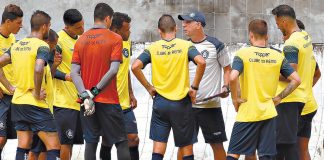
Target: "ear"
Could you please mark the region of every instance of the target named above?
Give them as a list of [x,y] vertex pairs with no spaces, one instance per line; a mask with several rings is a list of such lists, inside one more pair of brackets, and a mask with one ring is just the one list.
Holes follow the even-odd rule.
[[41,28],[41,29],[45,31],[46,29],[46,24],[43,24]]
[[5,24],[9,24],[7,23],[13,22],[9,19],[6,19],[4,23]]
[[254,40],[254,34],[251,32],[249,32],[249,37],[250,41]]
[[177,24],[175,27],[175,32],[179,31],[178,30]]
[[158,31],[160,35],[163,33],[159,28]]

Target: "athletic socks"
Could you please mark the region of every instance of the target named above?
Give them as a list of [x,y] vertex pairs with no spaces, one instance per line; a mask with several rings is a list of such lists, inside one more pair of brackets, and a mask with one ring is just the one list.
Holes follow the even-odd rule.
[[227,156],[226,159],[227,160],[238,160],[238,159],[231,156]]
[[1,148],[0,151],[0,159],[2,159],[2,154],[1,156],[2,150]]
[[194,155],[190,155],[188,156],[183,156],[183,160],[194,160]]
[[25,149],[17,147],[16,154],[16,160],[27,160],[28,158],[29,149]]
[[112,147],[103,145],[101,145],[100,154],[100,159],[103,160],[111,160],[111,151]]
[[152,153],[152,160],[163,160],[163,156],[164,157],[162,154],[156,153]]
[[86,160],[96,160],[96,151],[98,143],[86,143],[85,148],[85,154],[84,152],[85,156],[84,155],[85,159]]
[[120,142],[116,144],[115,145],[117,149],[117,156],[118,160],[129,160],[131,159],[129,151],[128,142],[129,141],[124,141]]
[[139,160],[139,153],[138,146],[132,146],[134,147],[129,147],[130,157],[131,155],[131,160]]
[[48,150],[47,153],[46,157],[48,157],[45,159],[50,160],[59,160],[60,158],[60,150],[52,149],[54,150]]

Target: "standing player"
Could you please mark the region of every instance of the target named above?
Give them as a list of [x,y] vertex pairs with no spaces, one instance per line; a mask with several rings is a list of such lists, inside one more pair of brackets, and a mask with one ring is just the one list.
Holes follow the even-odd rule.
[[[282,101],[276,108],[278,113],[277,122],[277,159],[299,159],[299,154],[295,154],[298,152],[297,141],[298,124],[298,120],[305,104],[307,100],[307,94],[311,93],[312,87],[311,81],[313,77],[310,71],[312,70],[311,61],[313,54],[313,50],[312,43],[310,35],[306,32],[299,29],[296,22],[296,17],[295,12],[293,8],[287,5],[280,5],[273,9],[272,13],[275,17],[276,22],[278,27],[287,39],[284,44],[283,53],[287,60],[290,64],[297,72],[301,79],[301,83],[295,91],[290,95],[284,99]],[[281,92],[288,84],[287,80],[281,76],[277,92],[277,93]]]
[[[16,87],[12,101],[13,104],[12,109],[13,121],[15,122],[18,138],[18,146],[16,156],[16,160],[22,160],[27,157],[32,139],[33,132],[37,133],[41,140],[44,142],[47,149],[47,159],[52,160],[59,158],[60,152],[59,141],[53,116],[50,110],[53,100],[53,94],[51,93],[52,85],[52,79],[49,66],[47,64],[47,59],[49,52],[49,47],[43,40],[45,36],[48,36],[51,18],[47,13],[38,10],[33,13],[30,21],[31,23],[31,34],[25,38],[12,45],[11,49],[6,52],[5,54],[0,57],[0,67],[3,67],[11,62],[14,74],[15,83]],[[10,84],[5,85],[5,87],[10,90],[14,87]],[[6,77],[1,76],[1,79],[6,79]]]
[[[130,75],[129,70],[130,60],[132,55],[131,48],[131,42],[129,38],[130,34],[130,25],[131,19],[128,15],[123,13],[115,12],[113,16],[112,23],[110,29],[114,32],[120,35],[123,39],[123,63],[120,65],[117,76],[117,87],[119,98],[120,104],[122,108],[124,115],[124,120],[127,134],[129,150],[131,156],[131,160],[139,160],[139,153],[138,148],[139,142],[137,126],[136,119],[133,111],[137,106],[137,101],[134,96],[132,88]],[[103,160],[110,160],[111,156],[110,152],[112,146],[107,146],[103,138],[100,153],[100,158]]]
[[76,133],[77,129],[77,123],[80,117],[80,104],[76,102],[78,93],[74,85],[71,81],[70,75],[72,58],[74,47],[79,35],[81,35],[84,31],[84,23],[83,18],[81,14],[78,10],[74,9],[69,9],[64,12],[63,19],[65,26],[66,27],[57,34],[59,35],[58,42],[58,50],[61,51],[62,59],[62,63],[59,65],[55,74],[54,85],[54,91],[55,95],[54,100],[54,115],[58,130],[58,134],[60,139],[61,149],[61,159],[66,160],[70,159],[72,155],[72,147]]
[[[186,41],[176,38],[176,24],[172,16],[168,15],[162,15],[159,20],[158,25],[159,32],[162,39],[150,45],[137,59],[132,66],[132,71],[136,77],[146,89],[153,98],[153,107],[150,132],[150,137],[153,141],[153,149],[152,160],[162,160],[166,150],[169,133],[171,128],[172,128],[174,136],[175,146],[180,147],[180,152],[182,152],[184,160],[193,160],[194,158],[192,147],[192,140],[194,129],[194,122],[191,103],[195,103],[196,95],[198,87],[205,70],[206,62],[191,42]],[[145,67],[148,63],[152,63],[152,79],[153,87],[145,78],[141,69]],[[190,88],[189,77],[189,60],[195,62],[197,66],[195,77]]]
[[[56,47],[58,40],[58,36],[56,32],[53,30],[51,28],[47,37],[44,37],[44,41],[49,45],[50,53],[48,56],[48,63],[51,69],[51,75],[53,76],[59,64],[61,63],[62,59],[61,54],[56,51]],[[36,134],[38,133],[34,133],[31,147],[28,159],[31,160],[45,160],[46,158],[46,148],[43,142],[40,140],[38,135]],[[53,113],[53,108],[51,108],[51,112]]]
[[96,151],[100,136],[102,135],[102,137],[109,146],[116,145],[118,159],[123,160],[129,160],[130,158],[122,110],[119,104],[118,94],[116,84],[116,77],[120,64],[122,61],[122,37],[108,29],[110,27],[114,11],[108,4],[102,3],[98,3],[95,8],[94,13],[94,27],[80,36],[75,45],[72,61],[71,75],[74,83],[79,93],[80,98],[83,102],[84,108],[81,108],[81,120],[84,137],[86,142],[85,151],[85,160],[92,160],[96,159]]
[[[252,20],[249,25],[249,39],[252,46],[250,47],[239,50],[234,58],[232,67],[233,67],[230,77],[230,86],[232,99],[235,109],[238,113],[236,117],[236,121],[233,127],[232,133],[229,145],[227,160],[237,160],[240,155],[253,155],[257,149],[258,150],[259,160],[270,160],[274,158],[276,154],[276,123],[275,118],[277,114],[275,107],[280,101],[291,93],[301,83],[298,75],[279,52],[275,50],[266,47],[268,38],[267,31],[267,23],[263,20]],[[279,94],[275,96],[277,86],[280,73],[291,81],[285,89]],[[238,93],[239,85],[237,80],[240,76],[241,94]]]
[[[2,19],[0,27],[0,55],[3,55],[5,51],[7,51],[15,41],[14,34],[17,34],[22,26],[22,22],[23,12],[20,7],[12,4],[10,4],[5,7],[2,15]],[[11,103],[13,93],[9,92],[1,83],[0,85],[0,160],[1,156],[2,150],[5,145],[8,138],[16,138],[15,131],[11,132],[14,124],[11,123],[11,117],[10,113]],[[3,68],[0,72],[6,76],[10,84],[14,84],[13,77],[12,65],[8,64],[7,66]]]
[[[316,102],[315,98],[313,94],[313,90],[310,90],[311,92],[307,94],[307,102],[306,102],[300,117],[299,120],[297,137],[298,135],[298,143],[299,149],[300,159],[305,160],[311,160],[308,147],[310,136],[311,138],[312,122],[313,118],[315,115],[317,111],[318,106]],[[312,86],[314,86],[315,85],[321,76],[321,72],[317,63],[314,56],[312,58],[312,66],[311,75],[314,75],[312,80],[311,78]],[[296,19],[298,27],[302,30],[305,30],[305,27],[301,20]]]
[[[231,69],[229,56],[226,51],[225,45],[216,38],[206,35],[203,28],[206,24],[204,13],[199,12],[194,12],[187,15],[179,15],[178,19],[183,21],[182,25],[185,33],[190,39],[190,40],[205,59],[206,63],[206,68],[197,93],[197,99],[202,99],[224,92],[223,98],[228,96],[227,92],[229,92],[229,77]],[[194,138],[194,142],[198,142],[198,138],[199,126],[201,129],[205,139],[205,142],[211,145],[214,155],[214,160],[225,160],[226,154],[222,143],[227,140],[222,112],[220,98],[214,98],[214,99],[204,102],[193,104],[193,111],[195,116],[196,126]],[[190,62],[189,66],[190,80],[193,81],[195,75],[196,65]],[[222,68],[224,73],[223,86],[221,86]]]

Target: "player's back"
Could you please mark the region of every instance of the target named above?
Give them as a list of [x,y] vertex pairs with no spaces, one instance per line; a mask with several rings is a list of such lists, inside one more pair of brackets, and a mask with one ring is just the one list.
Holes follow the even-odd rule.
[[[101,79],[107,72],[110,68],[110,64],[115,61],[122,62],[121,51],[122,53],[122,38],[117,34],[107,29],[103,28],[93,28],[84,33],[80,37],[76,43],[73,54],[72,63],[80,64],[81,68],[81,76],[86,89],[90,89],[94,86],[98,84]],[[96,102],[109,103],[118,104],[118,95],[116,87],[116,78],[114,78],[108,86],[103,89],[103,90],[95,99]],[[114,94],[105,95],[110,90]],[[106,97],[109,96],[110,98]]]
[[151,55],[152,69],[152,82],[158,93],[167,98],[171,100],[179,100],[185,97],[189,90],[189,71],[188,62],[189,64],[188,52],[193,46],[191,42],[176,38],[169,41],[164,40],[160,40],[152,44],[148,49]]
[[277,114],[272,99],[275,95],[277,87],[282,64],[283,64],[284,58],[278,51],[269,48],[265,48],[257,47],[252,46],[252,47],[245,48],[238,51],[234,61],[238,59],[242,61],[243,66],[243,71],[240,76],[241,96],[244,99],[248,101],[242,104],[241,104],[237,118],[238,121],[258,121],[268,119],[273,117]]
[[[14,77],[16,88],[12,102],[16,104],[28,104],[46,108],[49,106],[45,101],[36,100],[32,94],[32,90],[34,89],[34,75],[35,69],[36,59],[43,59],[46,63],[49,52],[48,44],[41,40],[37,38],[25,38],[12,45],[11,50],[10,50],[12,66],[13,67]],[[52,74],[48,70],[45,65],[44,70],[44,75],[42,84],[42,88],[49,90],[52,88],[47,89],[48,85],[47,86],[48,81],[52,81],[52,79],[44,78],[49,76],[46,74]]]

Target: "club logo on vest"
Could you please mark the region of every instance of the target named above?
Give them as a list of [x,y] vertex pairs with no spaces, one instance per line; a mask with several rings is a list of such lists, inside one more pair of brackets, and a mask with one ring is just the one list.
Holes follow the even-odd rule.
[[5,125],[1,120],[0,122],[0,130],[4,130],[5,129]]
[[73,131],[70,129],[69,128],[66,132],[66,136],[70,139],[74,138],[73,137]]
[[201,53],[201,54],[205,60],[206,59],[209,57],[209,52],[207,50],[203,50]]
[[129,57],[129,53],[128,49],[124,48],[122,51],[123,55],[127,58]]

